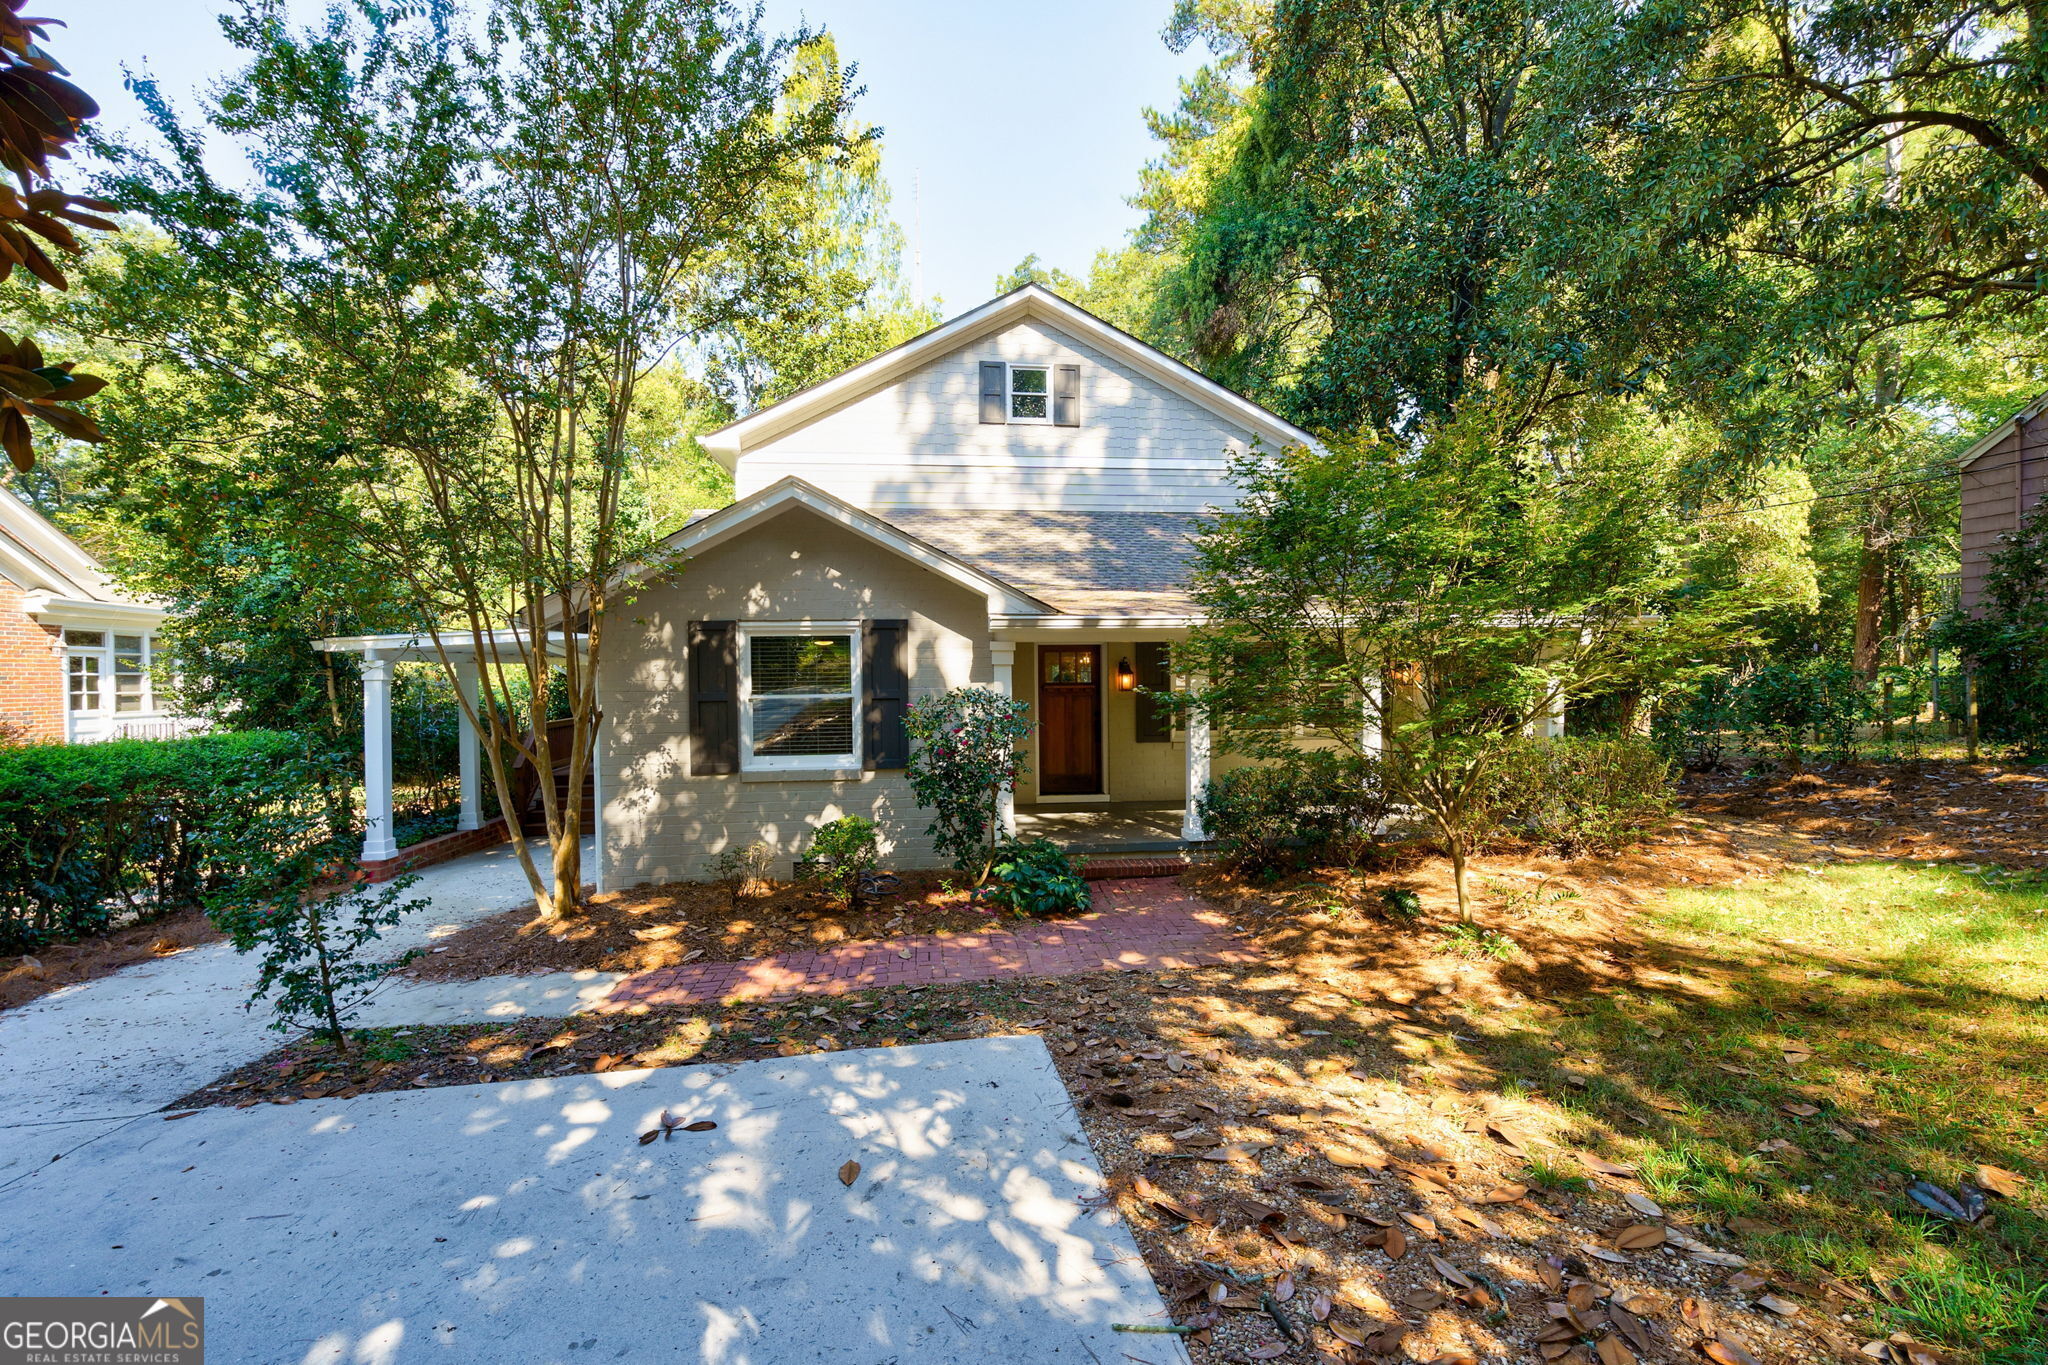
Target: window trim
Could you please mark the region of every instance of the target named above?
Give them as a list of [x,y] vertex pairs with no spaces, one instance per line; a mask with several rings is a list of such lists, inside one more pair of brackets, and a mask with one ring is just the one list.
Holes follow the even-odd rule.
[[[1019,424],[1052,425],[1055,417],[1055,402],[1056,362],[1005,362],[1005,410],[1007,422]],[[1042,394],[1025,395],[1044,398],[1045,415],[1041,417],[1018,416],[1015,411],[1015,400],[1018,395],[1015,385],[1015,375],[1018,370],[1037,370],[1045,375],[1045,387]]]
[[[154,677],[157,649],[154,631],[130,629],[119,626],[79,626],[63,627],[63,643],[66,715],[76,717],[95,717],[122,724],[162,715]],[[116,678],[120,673],[118,639],[140,637],[140,654],[130,655],[139,661],[139,707],[134,710],[119,710]],[[81,707],[73,706],[74,684],[73,660],[94,660],[95,706]],[[103,642],[97,646],[77,644],[70,637],[75,632],[99,633]]]
[[[860,621],[744,621],[735,623],[737,664],[736,698],[738,710],[739,766],[741,772],[792,773],[853,771],[857,776],[862,765],[863,625]],[[848,638],[850,657],[849,701],[851,752],[816,755],[758,755],[754,749],[754,704],[750,646],[753,636],[806,635],[842,635]]]

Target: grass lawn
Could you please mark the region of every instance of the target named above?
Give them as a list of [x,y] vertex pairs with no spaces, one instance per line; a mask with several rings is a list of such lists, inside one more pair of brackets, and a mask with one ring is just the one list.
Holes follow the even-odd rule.
[[[1788,871],[1765,883],[1675,892],[1639,926],[1670,977],[1657,986],[1548,1002],[1485,1029],[1486,1045],[1506,1075],[1528,1077],[1576,1118],[1580,1138],[1633,1160],[1660,1203],[1751,1232],[1753,1253],[1789,1273],[1874,1291],[1876,1322],[1997,1365],[2037,1365],[2048,1356],[2043,1289],[2048,1270],[2048,1222],[2039,1210],[2048,1164],[2048,875],[1891,862]],[[1906,1186],[1923,1178],[1955,1193],[1986,1164],[2020,1176],[2020,1199],[1991,1198],[1989,1213],[1974,1225],[1947,1221],[1907,1200]]]

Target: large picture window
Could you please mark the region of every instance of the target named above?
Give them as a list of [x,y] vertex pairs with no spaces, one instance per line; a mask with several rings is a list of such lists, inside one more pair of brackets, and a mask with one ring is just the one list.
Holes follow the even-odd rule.
[[751,624],[741,626],[740,675],[742,766],[752,769],[838,769],[859,767],[857,702],[859,682],[856,626],[836,624],[801,628]]

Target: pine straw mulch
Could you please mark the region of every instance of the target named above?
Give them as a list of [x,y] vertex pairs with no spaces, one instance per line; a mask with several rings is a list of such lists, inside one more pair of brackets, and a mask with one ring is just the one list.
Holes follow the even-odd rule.
[[[1920,857],[1977,855],[1991,832],[1893,804],[1902,774],[1863,771],[1771,781],[1716,779],[1693,783],[1675,829],[1623,857],[1574,861],[1507,853],[1479,860],[1480,922],[1520,946],[1508,959],[1450,952],[1448,874],[1440,860],[1411,855],[1374,872],[1306,874],[1256,886],[1204,868],[1188,879],[1267,954],[1259,965],[866,992],[856,996],[490,1025],[373,1031],[360,1067],[340,1064],[325,1044],[302,1040],[191,1095],[177,1105],[291,1103],[297,1098],[1016,1033],[1044,1036],[1121,1209],[1199,1364],[1243,1360],[1632,1362],[1861,1360],[1880,1286],[1777,1271],[1748,1259],[1774,1229],[1652,1202],[1613,1136],[1572,1104],[1576,1058],[1506,1074],[1481,1034],[1508,1019],[1539,1027],[1600,997],[1678,995],[1702,989],[1703,963],[1670,961],[1631,925],[1633,908],[1665,888],[1769,878],[1789,862],[1890,856],[1901,839]],[[1932,784],[1949,809],[1979,811],[2017,847],[2048,848],[2048,781],[1950,773]],[[1388,886],[1417,889],[1434,923],[1390,923],[1375,908]],[[1132,1335],[1132,1359],[1158,1358]]]
[[103,935],[80,941],[48,944],[27,955],[0,958],[0,1011],[18,1007],[62,988],[100,978],[136,964],[168,956],[223,938],[199,910],[190,910],[144,923],[128,925]]
[[405,975],[424,980],[472,980],[489,976],[589,969],[635,973],[695,961],[734,961],[914,933],[983,932],[1002,927],[1002,917],[955,885],[959,877],[930,872],[905,872],[890,879],[895,887],[855,914],[833,902],[821,888],[803,883],[776,883],[754,887],[737,899],[724,884],[676,883],[603,894],[588,900],[575,920],[566,924],[538,919],[528,906],[482,920],[444,939],[403,970]]

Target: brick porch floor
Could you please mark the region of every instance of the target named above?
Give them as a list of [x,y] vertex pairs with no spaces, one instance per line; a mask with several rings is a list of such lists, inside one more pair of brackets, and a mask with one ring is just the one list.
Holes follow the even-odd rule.
[[1016,930],[982,934],[914,935],[735,962],[694,963],[636,974],[618,982],[598,1009],[613,1010],[737,1000],[765,1000],[813,994],[837,994],[888,986],[985,981],[1018,977],[1067,975],[1104,970],[1162,970],[1258,960],[1248,945],[1231,931],[1224,915],[1165,879],[1115,879],[1094,883],[1096,909],[1072,920],[1021,924]]

